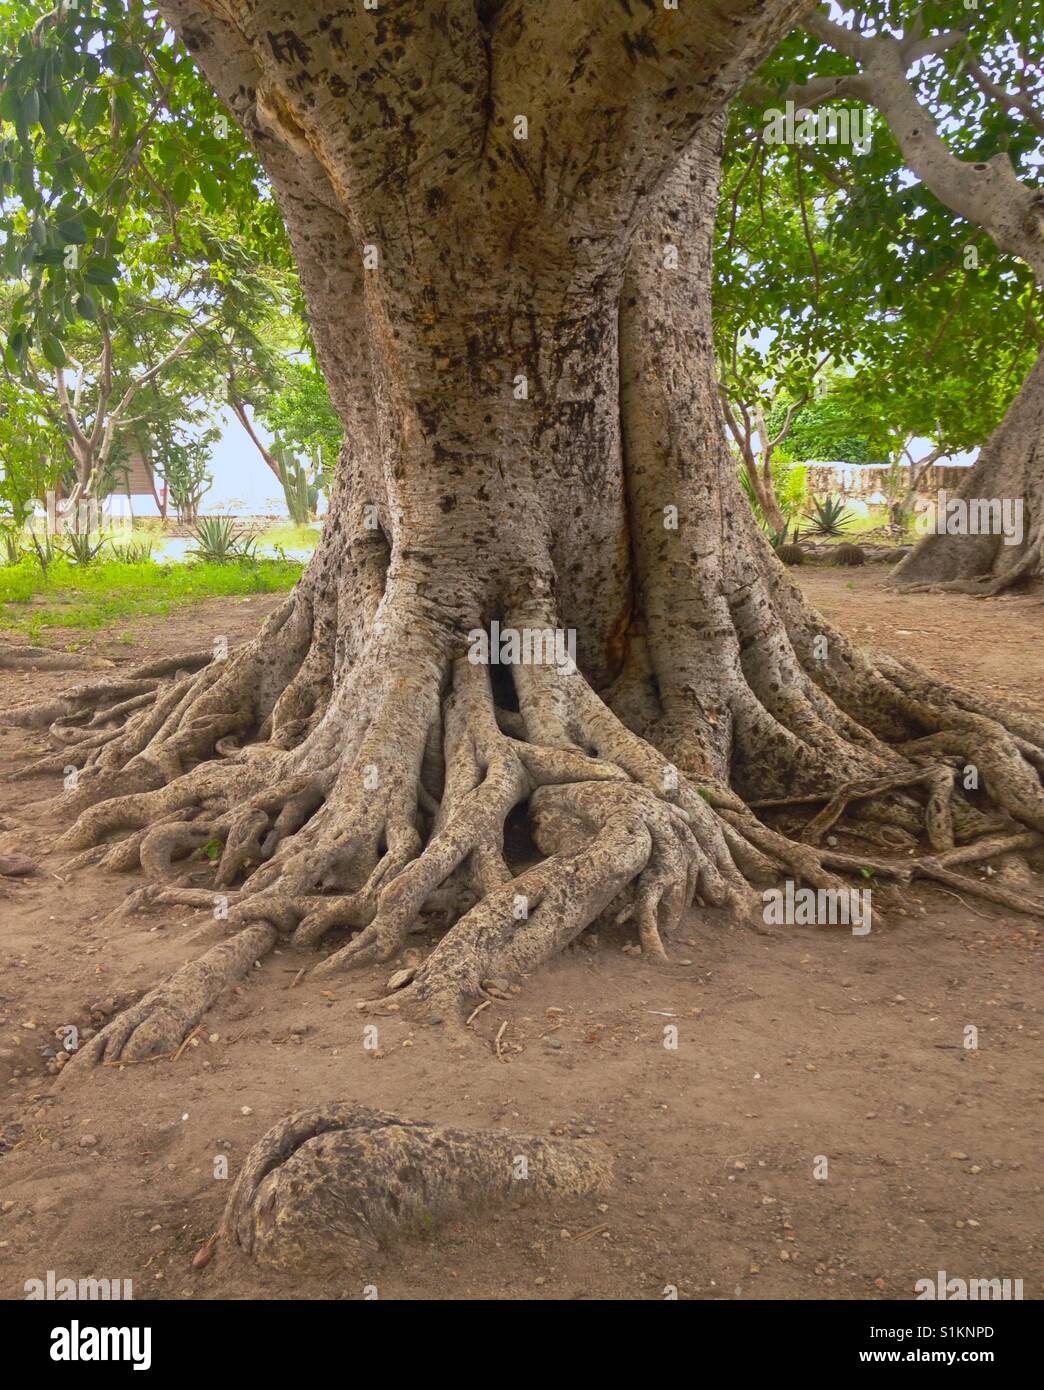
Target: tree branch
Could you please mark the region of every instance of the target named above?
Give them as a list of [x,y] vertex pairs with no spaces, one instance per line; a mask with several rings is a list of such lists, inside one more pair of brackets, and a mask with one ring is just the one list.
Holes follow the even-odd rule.
[[1019,182],[1007,153],[999,153],[986,161],[967,161],[955,156],[941,135],[932,114],[920,103],[905,73],[913,60],[968,41],[965,34],[955,30],[924,38],[915,27],[912,37],[905,40],[885,34],[870,38],[838,24],[817,9],[802,22],[806,32],[861,65],[858,73],[834,78],[818,78],[786,92],[788,99],[810,105],[843,95],[867,101],[881,111],[908,165],[943,204],[988,232],[999,248],[1024,258],[1040,279],[1044,277],[1044,240],[1040,231],[1039,194]]
[[969,43],[963,55],[969,71],[981,90],[1004,109],[1017,109],[1034,127],[1039,132],[1044,133],[1044,115],[1024,93],[1012,94],[992,81],[979,64]]
[[823,10],[816,9],[802,20],[802,26],[808,33],[836,51],[857,62],[863,62],[868,57],[875,41],[857,33],[853,30],[830,19]]
[[229,381],[228,396],[229,404],[248,436],[252,441],[265,462],[280,483],[282,478],[278,464],[271,452],[264,444],[255,431],[246,410],[244,403],[235,391],[230,377]]

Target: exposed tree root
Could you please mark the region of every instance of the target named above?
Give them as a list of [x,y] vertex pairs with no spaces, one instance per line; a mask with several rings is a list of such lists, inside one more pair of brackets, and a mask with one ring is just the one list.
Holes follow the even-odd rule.
[[611,1159],[599,1141],[556,1139],[445,1128],[346,1103],[295,1113],[274,1126],[251,1150],[233,1188],[222,1221],[222,1236],[258,1260],[282,1268],[327,1261],[349,1268],[394,1237],[429,1234],[434,1222],[496,1202],[584,1195],[605,1191],[611,1179]]
[[77,1060],[114,1065],[171,1055],[225,989],[243,976],[274,947],[277,937],[276,929],[264,922],[246,928],[187,964],[134,1005],[118,1015],[79,1050]]
[[50,649],[17,644],[1,643],[0,648],[0,670],[25,671],[52,671],[98,670],[111,667],[112,663],[106,659],[91,657],[81,653],[56,651]]
[[992,598],[1016,588],[1019,584],[1039,576],[1044,566],[1039,545],[1036,551],[1023,555],[1019,562],[999,575],[901,584],[896,585],[904,594],[933,593],[956,593],[978,598]]
[[[116,918],[160,904],[211,906],[220,895],[231,935],[104,1029],[84,1053],[109,1063],[172,1053],[220,992],[285,934],[296,947],[320,947],[330,935],[351,931],[315,969],[322,975],[393,960],[414,932],[440,922],[445,934],[394,1001],[458,1024],[489,978],[519,979],[571,943],[592,921],[631,923],[645,956],[665,962],[671,935],[692,903],[719,907],[732,922],[761,922],[761,888],[788,876],[815,888],[844,891],[848,877],[927,878],[1021,912],[1041,913],[1033,897],[956,872],[959,866],[1038,846],[1044,826],[1044,731],[1026,715],[985,704],[887,656],[867,657],[834,632],[829,663],[808,658],[808,615],[780,588],[773,601],[792,616],[769,664],[737,662],[725,691],[732,731],[730,762],[722,763],[714,729],[628,725],[573,665],[536,664],[507,667],[495,683],[488,667],[457,656],[436,626],[378,622],[334,685],[320,604],[291,598],[272,616],[257,639],[228,660],[185,674],[183,660],[166,686],[146,667],[115,683],[82,688],[60,702],[52,734],[85,769],[60,803],[80,813],[59,842],[77,864],[97,855],[108,869],[142,868],[150,881],[116,909]],[[505,850],[505,828],[522,807],[533,845],[522,858]],[[854,806],[857,835],[870,851],[836,843]],[[967,794],[960,773],[974,763],[979,787]],[[204,847],[221,851],[209,885]],[[733,608],[743,638],[746,591]],[[98,717],[91,737],[69,743]],[[672,748],[677,765],[657,750],[658,741]]]

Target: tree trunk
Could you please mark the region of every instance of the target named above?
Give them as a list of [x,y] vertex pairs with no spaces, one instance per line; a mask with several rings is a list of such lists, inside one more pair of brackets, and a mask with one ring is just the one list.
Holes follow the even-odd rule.
[[759,403],[754,411],[760,452],[762,482],[768,505],[765,511],[766,518],[772,530],[778,533],[785,531],[786,521],[776,495],[771,464],[773,449],[773,444],[769,437],[763,411]]
[[775,493],[774,482],[770,467],[767,471],[759,467],[757,458],[752,449],[743,449],[743,458],[746,474],[759,507],[771,530],[778,532],[784,531],[786,522]]
[[[320,545],[301,582],[244,650],[158,688],[150,666],[99,696],[97,687],[18,715],[76,741],[85,769],[62,803],[82,812],[62,843],[83,850],[124,833],[105,859],[176,882],[180,859],[217,838],[224,846],[215,878],[238,933],[93,1038],[88,1055],[109,1060],[151,1055],[183,1037],[221,985],[290,932],[296,947],[356,929],[318,968],[329,972],[395,958],[413,931],[439,920],[449,928],[398,1000],[455,1019],[491,977],[524,975],[603,915],[632,923],[643,951],[655,957],[694,900],[744,918],[762,914],[753,886],[785,875],[843,892],[834,870],[866,868],[865,840],[911,848],[926,834],[935,856],[990,829],[1044,828],[1044,729],[956,692],[909,666],[864,656],[804,603],[754,522],[726,444],[712,356],[710,277],[721,116],[730,92],[801,7],[781,0],[721,0],[713,7],[566,5],[383,4],[377,13],[323,5],[238,4],[236,25],[186,0],[163,5],[260,152],[287,217],[325,374],[348,435]],[[861,802],[861,851],[819,846],[852,799]],[[953,761],[975,759],[991,816],[954,788]],[[505,821],[523,810],[538,854],[519,857],[505,848]],[[133,713],[121,729],[81,723],[97,704]],[[876,873],[947,872],[936,859],[905,859]],[[167,887],[163,900],[212,902],[212,894]],[[498,649],[495,624],[522,644]],[[36,769],[65,766],[68,749]]]
[[230,383],[228,395],[228,399],[230,407],[265,463],[278,481],[282,484],[282,476],[277,462],[274,456],[257,434],[250,419],[245,404],[235,393]]
[[[953,496],[961,504],[979,501],[986,505],[974,510],[957,507],[948,519],[945,507],[929,513],[930,530],[894,570],[892,581],[906,591],[935,588],[992,597],[1019,582],[1039,576],[1044,566],[1044,354],[1040,355],[1005,416]],[[1019,523],[1003,530],[1004,517]]]

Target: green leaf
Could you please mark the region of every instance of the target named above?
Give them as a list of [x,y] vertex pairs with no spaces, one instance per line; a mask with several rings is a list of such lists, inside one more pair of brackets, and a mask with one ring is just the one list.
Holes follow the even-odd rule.
[[106,92],[97,89],[90,92],[84,101],[80,109],[80,123],[85,130],[91,130],[101,123],[103,117],[107,116],[108,106],[108,97]]
[[76,305],[77,311],[81,318],[91,321],[95,321],[97,317],[97,307],[95,301],[88,293],[84,292],[76,297]]
[[75,219],[58,222],[57,231],[64,244],[71,244],[82,245],[88,240],[88,234],[82,222]]
[[114,102],[118,119],[122,127],[132,126],[134,114],[133,104],[125,86],[120,86],[115,90]]
[[114,280],[119,273],[119,266],[113,258],[94,257],[88,261],[84,269],[84,277],[87,282],[96,285],[105,285]]
[[171,196],[176,205],[180,207],[184,205],[192,191],[193,183],[192,177],[188,170],[182,169],[174,176],[171,186]]
[[201,192],[208,205],[216,211],[221,211],[224,207],[224,195],[221,185],[216,177],[208,170],[202,170],[197,176],[197,182]]
[[53,367],[64,367],[67,363],[67,358],[61,343],[58,339],[51,335],[44,334],[41,339],[41,349],[45,358]]

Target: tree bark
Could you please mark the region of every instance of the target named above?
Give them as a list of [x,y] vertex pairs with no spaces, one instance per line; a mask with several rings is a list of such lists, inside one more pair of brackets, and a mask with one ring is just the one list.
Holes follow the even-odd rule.
[[[75,745],[85,767],[61,804],[81,812],[62,843],[161,880],[160,901],[199,902],[198,890],[177,883],[181,861],[216,839],[224,846],[215,876],[236,934],[93,1039],[89,1055],[114,1062],[175,1046],[218,990],[288,931],[297,947],[356,929],[317,969],[331,971],[393,959],[419,924],[449,926],[399,1000],[453,1019],[493,976],[526,974],[604,914],[633,924],[644,953],[663,959],[666,939],[695,900],[746,919],[761,910],[752,886],[787,873],[819,888],[844,889],[834,870],[866,867],[865,855],[822,849],[818,840],[858,800],[866,839],[913,848],[924,835],[937,855],[992,828],[1044,828],[1044,729],[892,661],[864,656],[804,603],[754,522],[726,444],[712,354],[710,276],[722,112],[731,92],[802,7],[779,0],[660,6],[396,4],[349,12],[329,4],[238,3],[230,20],[187,0],[163,5],[260,152],[287,217],[324,371],[348,432],[322,540],[300,584],[243,650],[160,685],[151,667],[15,715]],[[975,757],[993,819],[954,788],[952,760]],[[497,663],[482,651],[494,623],[540,642]],[[505,846],[505,821],[523,808],[538,855],[518,859]],[[934,859],[906,859],[881,873],[944,872]],[[549,654],[543,638],[574,635],[576,661]],[[65,767],[68,747],[34,770]]]

